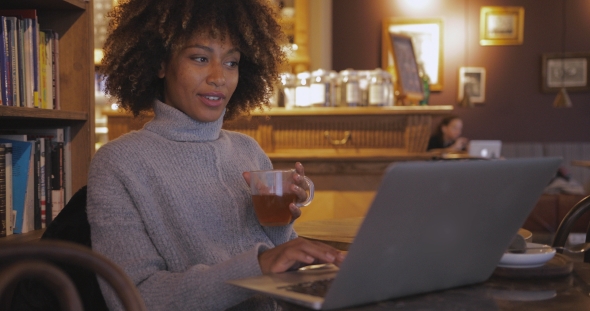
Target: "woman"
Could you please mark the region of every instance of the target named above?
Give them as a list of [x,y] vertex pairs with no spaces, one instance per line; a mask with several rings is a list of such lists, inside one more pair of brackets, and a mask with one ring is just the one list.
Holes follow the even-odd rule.
[[462,120],[457,116],[449,116],[442,119],[435,132],[430,138],[428,144],[427,151],[446,153],[460,152],[465,150],[468,142],[467,138],[461,137],[463,125]]
[[[340,263],[345,257],[332,247],[298,238],[291,225],[280,227],[260,227],[253,210],[246,171],[272,169],[272,163],[254,140],[248,136],[220,129],[223,121],[266,104],[285,56],[281,47],[283,35],[277,22],[275,8],[265,0],[130,0],[121,2],[111,13],[112,28],[104,46],[105,55],[102,70],[107,77],[106,92],[117,99],[120,105],[136,114],[153,109],[155,116],[142,130],[127,134],[101,147],[92,160],[89,174],[87,210],[91,227],[92,247],[121,266],[136,284],[149,310],[222,310],[230,308],[250,310],[275,309],[275,301],[226,284],[227,280],[269,273],[281,272],[315,262]],[[111,291],[101,284],[102,290],[110,309],[120,309],[120,305]],[[300,187],[295,186],[299,199],[304,200],[307,193]],[[294,219],[300,216],[300,212],[292,203],[290,207]],[[298,181],[302,180],[303,166],[297,162]]]

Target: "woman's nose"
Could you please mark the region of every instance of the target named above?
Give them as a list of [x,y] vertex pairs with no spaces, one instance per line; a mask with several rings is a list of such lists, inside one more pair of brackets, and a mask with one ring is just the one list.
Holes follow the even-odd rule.
[[210,70],[207,79],[207,83],[216,87],[219,87],[225,85],[225,77],[222,65],[220,64],[215,64],[210,67]]

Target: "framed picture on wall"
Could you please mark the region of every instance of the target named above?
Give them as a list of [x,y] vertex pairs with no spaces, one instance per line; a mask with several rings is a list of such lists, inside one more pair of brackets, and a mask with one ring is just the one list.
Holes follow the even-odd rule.
[[388,18],[383,21],[382,38],[382,68],[392,72],[395,66],[390,41],[390,34],[400,34],[408,36],[412,38],[417,63],[428,76],[430,81],[430,91],[441,91],[443,87],[443,41],[442,37],[443,31],[443,26],[442,19],[423,19],[393,18]]
[[570,91],[586,91],[590,90],[590,84],[588,78],[588,73],[590,69],[590,53],[545,53],[542,57],[542,91],[547,93],[556,92],[563,87]]
[[459,72],[458,95],[458,101],[461,102],[466,95],[470,97],[471,102],[476,103],[481,103],[485,102],[485,92],[486,76],[486,72],[485,68],[481,67],[460,67]]
[[485,6],[480,9],[480,45],[484,46],[497,45],[521,45],[523,42],[524,28],[524,7],[515,7]]
[[396,97],[406,105],[422,100],[424,96],[422,80],[420,76],[413,46],[412,38],[408,36],[395,33],[390,33],[390,46],[391,44],[397,79],[396,84]]

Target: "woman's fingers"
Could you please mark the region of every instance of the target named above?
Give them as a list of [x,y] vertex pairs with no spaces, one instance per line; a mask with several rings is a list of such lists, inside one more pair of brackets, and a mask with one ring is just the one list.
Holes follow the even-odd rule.
[[292,215],[292,219],[294,220],[298,219],[301,215],[301,211],[300,208],[295,205],[295,203],[290,203],[289,208],[290,211]]
[[323,243],[307,240],[302,238],[298,238],[263,252],[259,256],[259,262],[263,273],[277,273],[287,271],[296,264],[301,263],[305,265],[315,263],[332,263],[339,264],[344,260],[344,256],[336,249]]

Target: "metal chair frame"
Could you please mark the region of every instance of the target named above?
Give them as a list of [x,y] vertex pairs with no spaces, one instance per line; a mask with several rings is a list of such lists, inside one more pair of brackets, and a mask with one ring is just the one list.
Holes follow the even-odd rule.
[[[552,245],[561,247],[565,246],[570,232],[575,222],[584,214],[590,210],[590,195],[581,200],[573,206],[570,210],[565,216],[558,227],[555,235],[553,241]],[[586,242],[590,242],[590,223],[586,233]],[[584,262],[590,262],[590,253],[584,253]],[[558,250],[561,254],[564,250]]]

